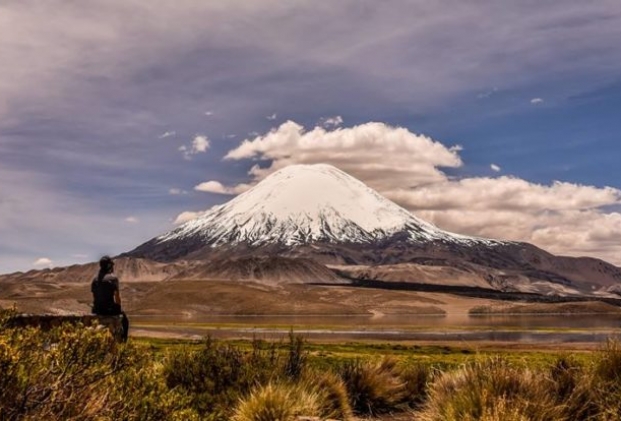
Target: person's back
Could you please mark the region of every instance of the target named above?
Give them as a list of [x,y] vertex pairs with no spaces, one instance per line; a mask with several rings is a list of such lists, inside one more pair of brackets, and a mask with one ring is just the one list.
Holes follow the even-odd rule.
[[121,307],[115,300],[115,295],[119,289],[119,282],[117,277],[111,273],[104,274],[100,273],[93,279],[91,287],[93,295],[93,313],[103,315],[117,315],[121,313]]
[[129,326],[129,322],[126,314],[122,311],[119,285],[119,281],[116,275],[114,275],[114,263],[110,257],[105,256],[100,259],[100,268],[99,272],[92,281],[91,285],[91,289],[93,296],[93,302],[92,313],[99,315],[122,315],[121,321],[123,328],[123,341],[127,341]]

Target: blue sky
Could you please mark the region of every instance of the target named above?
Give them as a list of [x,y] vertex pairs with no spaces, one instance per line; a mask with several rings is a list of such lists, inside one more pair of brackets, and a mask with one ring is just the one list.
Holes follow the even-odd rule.
[[621,265],[621,43],[621,4],[617,1],[392,1],[290,2],[268,1],[193,1],[155,2],[140,0],[77,2],[3,1],[0,9],[0,273],[96,260],[102,253],[118,254],[174,227],[175,221],[222,202],[286,164],[324,162],[335,164],[422,217],[454,232],[531,242],[554,253],[596,256]]

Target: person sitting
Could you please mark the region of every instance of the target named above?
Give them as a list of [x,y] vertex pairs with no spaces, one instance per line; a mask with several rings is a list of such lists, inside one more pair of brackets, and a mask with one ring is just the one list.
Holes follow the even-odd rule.
[[114,273],[114,261],[108,256],[103,256],[99,262],[100,268],[98,273],[91,282],[91,291],[93,295],[93,305],[92,310],[93,314],[105,316],[120,315],[123,329],[122,336],[122,341],[126,342],[128,337],[129,327],[129,322],[127,316],[123,311],[121,305],[121,299],[119,287],[119,280]]

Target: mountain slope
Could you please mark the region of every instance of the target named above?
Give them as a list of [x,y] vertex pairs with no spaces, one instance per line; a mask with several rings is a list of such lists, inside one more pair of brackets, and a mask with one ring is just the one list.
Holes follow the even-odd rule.
[[337,284],[346,282],[330,269],[314,260],[302,258],[290,258],[278,256],[255,256],[239,258],[225,259],[214,259],[192,265],[186,271],[180,272],[166,281],[183,280],[223,280],[250,281],[260,283],[274,284],[285,283],[289,284],[304,283],[330,283]]

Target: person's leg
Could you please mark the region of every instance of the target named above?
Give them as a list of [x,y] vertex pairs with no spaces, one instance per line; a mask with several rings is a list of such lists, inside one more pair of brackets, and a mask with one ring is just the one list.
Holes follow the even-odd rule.
[[129,331],[129,321],[127,316],[125,312],[121,312],[123,333],[122,336],[122,340],[123,342],[127,342]]

